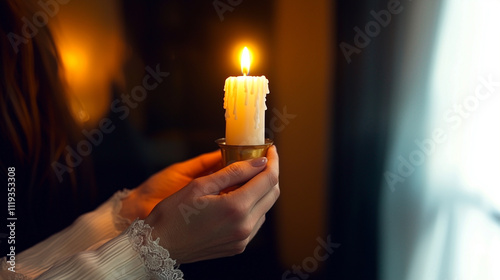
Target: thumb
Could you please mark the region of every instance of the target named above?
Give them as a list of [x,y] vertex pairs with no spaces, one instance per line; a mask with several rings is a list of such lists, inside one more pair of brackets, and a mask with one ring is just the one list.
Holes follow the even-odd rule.
[[176,164],[176,166],[186,175],[195,178],[216,168],[221,161],[221,154],[219,150],[200,155],[196,157]]
[[267,163],[267,158],[263,157],[244,161],[236,162],[212,174],[199,178],[199,186],[197,183],[197,186],[202,189],[200,190],[203,195],[216,195],[226,188],[241,184],[246,182],[252,178],[264,169]]

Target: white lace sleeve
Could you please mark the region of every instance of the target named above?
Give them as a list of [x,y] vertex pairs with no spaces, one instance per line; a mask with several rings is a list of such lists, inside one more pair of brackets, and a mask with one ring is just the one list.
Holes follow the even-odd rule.
[[179,280],[183,279],[183,273],[176,266],[176,261],[170,258],[170,255],[168,251],[159,245],[159,238],[153,241],[151,236],[152,228],[142,220],[135,220],[127,230],[126,233],[131,241],[132,247],[140,256],[143,261],[149,276],[153,279],[164,279]]
[[141,220],[136,220],[130,226],[130,221],[120,217],[118,214],[121,208],[121,200],[128,195],[128,190],[116,193],[112,198],[95,210],[79,217],[71,226],[16,256],[15,273],[7,270],[6,257],[0,259],[0,279],[183,279],[183,274],[175,265],[175,261],[170,258],[168,251],[159,245],[159,240],[153,241],[151,235],[152,228]]
[[152,228],[141,220],[135,220],[129,228],[118,236],[110,240],[95,250],[81,252],[69,258],[57,263],[51,268],[37,278],[41,280],[50,279],[81,279],[85,280],[104,279],[150,279],[183,280],[183,274],[179,269],[175,267],[175,261],[169,257],[169,252],[158,244],[159,240],[153,241],[151,235]]

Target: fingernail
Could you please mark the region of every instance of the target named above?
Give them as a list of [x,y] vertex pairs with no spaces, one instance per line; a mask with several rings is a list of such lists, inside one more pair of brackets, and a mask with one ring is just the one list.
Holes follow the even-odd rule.
[[253,167],[260,167],[266,164],[268,160],[267,159],[266,157],[259,157],[261,158],[256,158],[251,160],[250,163]]

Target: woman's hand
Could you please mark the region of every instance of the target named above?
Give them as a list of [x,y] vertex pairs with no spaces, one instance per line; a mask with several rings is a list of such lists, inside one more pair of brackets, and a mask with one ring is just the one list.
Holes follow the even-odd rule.
[[137,188],[131,191],[130,195],[122,201],[122,207],[120,215],[133,221],[137,218],[143,219],[147,217],[153,208],[162,200],[178,191],[196,178],[214,172],[222,167],[221,160],[221,155],[220,151],[214,151],[183,162],[174,164],[155,174]]
[[[154,227],[153,235],[160,238],[160,245],[169,250],[171,257],[179,263],[188,263],[203,260],[235,255],[242,252],[264,222],[266,213],[273,205],[279,196],[280,191],[278,183],[279,167],[278,155],[274,146],[269,149],[266,158],[262,158],[234,163],[212,174],[194,179],[186,186],[160,202],[146,219],[146,223]],[[215,159],[206,160],[206,164],[195,171],[208,170],[208,166],[215,166]],[[243,183],[241,187],[227,193],[219,194],[223,189]]]

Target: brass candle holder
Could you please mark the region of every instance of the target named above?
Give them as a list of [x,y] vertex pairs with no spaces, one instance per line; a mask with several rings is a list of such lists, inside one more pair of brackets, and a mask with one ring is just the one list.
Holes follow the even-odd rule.
[[225,138],[220,138],[215,141],[219,146],[221,150],[224,167],[237,161],[242,161],[244,160],[257,158],[266,156],[268,148],[273,144],[273,140],[269,139],[265,139],[265,144],[259,145],[230,145],[226,144]]

